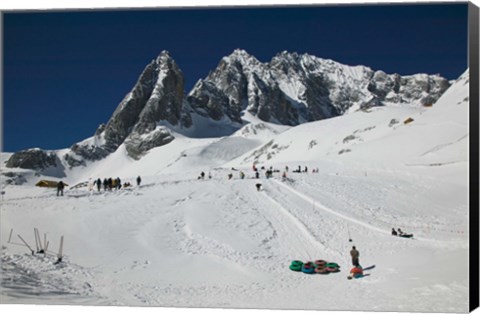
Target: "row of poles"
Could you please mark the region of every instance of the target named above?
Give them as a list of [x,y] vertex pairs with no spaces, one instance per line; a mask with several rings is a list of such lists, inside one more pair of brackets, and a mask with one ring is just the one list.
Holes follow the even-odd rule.
[[[32,255],[39,254],[43,254],[46,256],[50,241],[47,241],[47,236],[46,232],[44,235],[43,244],[38,228],[34,228],[35,242],[36,250],[34,250],[20,234],[17,234],[18,237],[29,250],[31,251]],[[63,256],[63,248],[64,236],[62,235],[60,239],[60,243],[56,262],[53,264],[57,264],[62,262]],[[13,233],[13,228],[12,228],[8,239],[8,243],[16,244],[11,242]]]

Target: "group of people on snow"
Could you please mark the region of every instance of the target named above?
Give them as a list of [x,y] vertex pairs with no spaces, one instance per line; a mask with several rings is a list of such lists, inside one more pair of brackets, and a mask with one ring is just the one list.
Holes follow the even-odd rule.
[[[102,186],[104,191],[108,191],[117,190],[121,189],[122,187],[125,188],[132,186],[130,182],[124,182],[122,186],[122,181],[119,177],[115,178],[104,178],[103,180],[99,178],[93,181],[93,187],[94,185],[99,193],[102,189]],[[139,176],[136,178],[137,186],[140,185],[141,181],[141,177]]]
[[[264,171],[265,178],[268,179],[273,178],[274,173],[278,173],[282,172],[278,169],[275,169],[271,166],[267,168],[264,166],[259,167],[254,163],[252,166],[252,170],[254,174],[252,178],[256,179],[260,179],[261,177],[260,171]],[[243,179],[247,178],[246,172],[232,167],[231,170],[239,173],[239,179]],[[287,174],[290,168],[287,164],[282,173],[281,177],[283,180],[287,179]],[[293,171],[294,173],[298,172],[302,172],[304,173],[308,172],[308,168],[306,165],[302,170],[301,166],[298,166],[298,169]],[[199,180],[203,180],[207,177],[205,171],[201,171],[200,175],[196,178]],[[227,179],[230,180],[234,178],[234,174],[235,173],[231,172],[227,174]],[[261,191],[261,183],[256,184],[257,191]],[[311,173],[318,173],[318,168],[314,168]],[[208,179],[212,178],[211,172],[208,172]]]

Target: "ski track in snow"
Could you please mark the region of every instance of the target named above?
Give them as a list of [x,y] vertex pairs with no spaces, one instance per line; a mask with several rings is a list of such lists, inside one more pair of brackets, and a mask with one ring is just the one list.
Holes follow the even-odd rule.
[[282,182],[275,180],[271,180],[285,189],[286,189],[304,200],[309,203],[314,205],[315,207],[320,209],[328,213],[336,216],[344,220],[357,224],[374,231],[385,234],[389,234],[389,231],[384,230],[386,229],[379,228],[342,214],[335,211],[323,205],[317,201],[296,190]]

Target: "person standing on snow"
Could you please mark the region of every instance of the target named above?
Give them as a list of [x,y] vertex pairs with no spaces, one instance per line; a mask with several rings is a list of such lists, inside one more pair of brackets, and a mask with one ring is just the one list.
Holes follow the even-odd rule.
[[96,182],[96,184],[98,192],[100,192],[101,188],[102,182],[100,178],[98,178]]
[[139,175],[136,180],[137,184],[137,186],[139,186],[141,182],[141,178]]
[[62,181],[59,181],[57,184],[57,196],[61,195],[62,196],[63,196],[64,184]]
[[353,266],[359,267],[359,251],[355,248],[357,247],[353,246],[351,252],[350,250],[350,254],[352,258],[352,262]]

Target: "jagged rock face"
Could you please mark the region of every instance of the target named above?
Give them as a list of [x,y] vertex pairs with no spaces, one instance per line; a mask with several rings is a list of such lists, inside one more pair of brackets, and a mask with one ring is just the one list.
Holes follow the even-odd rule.
[[211,118],[215,120],[220,120],[225,115],[235,122],[241,122],[241,112],[247,102],[247,90],[248,79],[247,74],[249,69],[244,67],[245,66],[240,60],[224,58],[213,72],[211,72],[205,80],[200,80],[189,95],[187,99],[193,108],[200,114]]
[[[100,145],[80,144],[72,146],[72,152],[81,157],[90,160],[100,160],[115,150],[124,143],[128,144],[127,151],[131,157],[138,158],[147,150],[153,147],[162,145],[171,142],[165,138],[174,139],[172,134],[160,140],[158,135],[164,133],[155,131],[161,123],[167,123],[171,125],[188,128],[192,123],[188,105],[184,99],[184,78],[182,73],[175,62],[165,50],[145,68],[132,90],[121,102],[106,125],[100,125],[95,134],[96,141]],[[149,143],[141,143],[140,139],[149,139]],[[76,162],[71,157],[69,161]]]
[[48,153],[42,150],[38,149],[27,149],[29,150],[24,150],[14,153],[8,160],[5,167],[14,168],[18,168],[38,170],[43,170],[52,167],[56,167],[60,163],[58,158],[55,153]]
[[104,158],[109,155],[109,151],[101,146],[81,144],[76,143],[70,147],[71,153],[64,156],[65,161],[66,161],[70,168],[78,166],[86,166],[85,160],[99,160]]
[[[169,128],[190,128],[192,124],[192,113],[214,120],[242,124],[242,114],[248,112],[264,121],[293,126],[306,122],[319,120],[337,116],[349,111],[376,106],[409,104],[415,106],[434,103],[451,84],[441,76],[420,74],[408,76],[391,75],[362,66],[348,66],[306,54],[282,52],[273,57],[270,62],[264,64],[243,50],[235,50],[232,54],[222,59],[217,67],[204,80],[199,80],[190,93],[185,98],[183,74],[168,52],[164,51],[144,69],[135,85],[118,106],[107,124],[100,125],[91,139],[72,145],[69,152],[63,156],[63,160],[70,168],[85,165],[87,160],[93,161],[103,159],[124,144],[129,157],[139,159],[150,149],[170,143],[175,138]],[[22,167],[30,169],[41,169],[56,164],[58,158],[38,150],[28,150],[14,154],[6,167]]]
[[305,54],[283,52],[277,55],[268,63],[262,63],[242,50],[237,50],[229,56],[222,59],[217,68],[204,79],[198,82],[188,96],[188,100],[197,112],[217,120],[227,118],[235,122],[240,122],[242,110],[246,110],[265,121],[289,125],[295,125],[310,121],[314,121],[341,115],[351,108],[356,108],[407,103],[417,105],[435,102],[450,85],[447,80],[438,76],[418,75],[403,77],[397,74],[389,75],[381,71],[376,72],[367,67],[361,66],[351,67]]
[[173,125],[177,125],[181,124],[186,127],[191,126],[191,119],[188,113],[183,112],[184,81],[183,74],[168,53],[164,51],[159,57],[151,62],[145,69],[132,90],[119,105],[115,112],[103,131],[104,137],[106,142],[104,146],[107,151],[113,151],[117,149],[132,132],[135,134],[145,134],[155,130],[158,122],[165,121]]
[[144,153],[153,148],[162,146],[167,144],[174,140],[174,137],[171,133],[167,128],[157,128],[146,136],[142,136],[137,133],[133,133],[126,139],[125,143],[125,147],[129,155],[133,158],[138,160],[142,157]]

